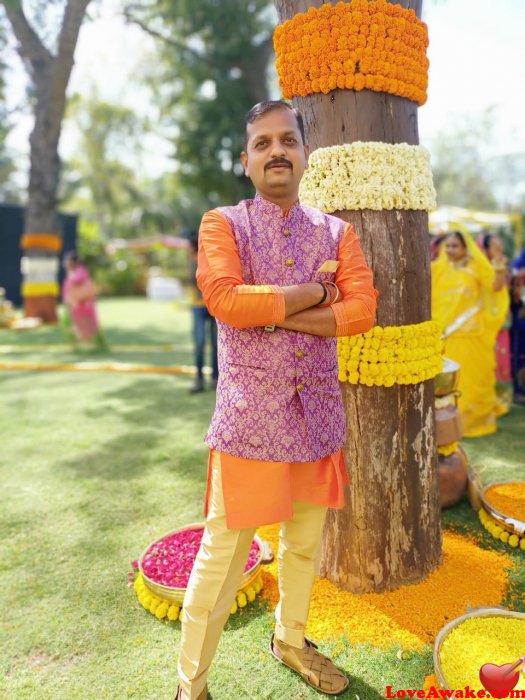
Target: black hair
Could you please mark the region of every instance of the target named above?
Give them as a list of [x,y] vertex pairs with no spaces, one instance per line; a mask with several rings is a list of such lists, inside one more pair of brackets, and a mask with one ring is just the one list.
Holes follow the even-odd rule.
[[196,232],[192,232],[192,235],[188,238],[191,250],[196,253],[198,252],[198,233]]
[[71,262],[76,264],[80,264],[80,259],[76,251],[69,251],[64,254],[64,262]]
[[483,235],[482,244],[484,250],[487,251],[489,250],[490,242],[494,235],[490,233],[488,233]]
[[244,146],[246,149],[248,140],[247,131],[248,124],[252,124],[259,118],[268,113],[277,109],[287,109],[291,111],[296,118],[301,137],[304,145],[306,143],[303,117],[299,110],[298,110],[284,100],[265,100],[253,106],[246,114],[244,118]]
[[462,244],[465,248],[467,248],[467,244],[465,239],[462,233],[461,232],[456,230],[457,231],[452,231],[449,235],[450,238],[454,237],[458,239]]

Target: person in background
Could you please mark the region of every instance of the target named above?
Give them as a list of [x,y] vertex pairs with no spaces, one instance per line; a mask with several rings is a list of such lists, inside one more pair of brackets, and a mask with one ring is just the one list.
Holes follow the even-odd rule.
[[204,302],[202,294],[197,285],[196,276],[197,268],[198,234],[194,233],[189,237],[190,247],[191,275],[191,302],[193,318],[193,333],[195,364],[197,372],[196,380],[190,389],[190,393],[198,393],[204,391],[205,385],[203,372],[207,329],[209,330],[213,389],[217,386],[218,377],[217,328],[215,319],[209,312]]
[[107,344],[100,329],[96,307],[96,287],[87,269],[75,252],[71,251],[64,256],[64,265],[66,272],[62,293],[64,303],[67,310],[73,334],[74,342],[93,345],[97,349],[107,349]]
[[[510,298],[509,292],[510,278],[507,258],[504,254],[502,239],[496,234],[486,233],[477,239],[478,245],[496,270],[505,274],[496,274],[493,295],[487,294],[486,298],[487,330],[492,336],[488,342],[494,342],[496,367],[496,381],[500,383],[507,383],[511,381],[510,336],[509,330],[510,324],[509,314]],[[510,406],[506,394],[497,394],[496,415],[500,416],[508,413]]]
[[503,288],[506,268],[498,258],[492,265],[468,233],[456,231],[449,234],[442,246],[437,260],[432,263],[432,318],[441,324],[444,331],[446,357],[458,362],[461,367],[458,389],[461,393],[458,403],[466,438],[491,434],[496,431],[496,413],[495,336],[490,308],[495,289]]
[[515,403],[525,404],[525,249],[512,261],[511,298],[511,312],[512,316],[511,329],[511,366],[513,386],[513,399]]
[[430,245],[431,261],[437,260],[441,246],[445,239],[445,234],[441,231],[431,237]]

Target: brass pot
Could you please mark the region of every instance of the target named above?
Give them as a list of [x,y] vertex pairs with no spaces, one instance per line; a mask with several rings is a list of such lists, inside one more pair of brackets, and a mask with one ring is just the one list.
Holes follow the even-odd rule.
[[458,446],[455,452],[446,457],[442,456],[438,456],[438,472],[439,484],[440,506],[444,508],[454,505],[460,501],[467,488],[468,480],[468,460],[463,450]]
[[442,371],[434,378],[434,395],[438,397],[444,396],[453,392],[457,387],[459,381],[460,365],[456,362],[445,357]]

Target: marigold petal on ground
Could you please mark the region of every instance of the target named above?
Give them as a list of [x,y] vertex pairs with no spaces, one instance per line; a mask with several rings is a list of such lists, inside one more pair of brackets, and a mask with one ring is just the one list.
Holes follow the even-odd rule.
[[[307,628],[307,632],[313,639],[327,639],[345,634],[354,643],[367,643],[379,648],[388,648],[398,643],[403,649],[420,650],[427,644],[432,643],[439,630],[450,620],[465,613],[466,607],[491,606],[500,605],[505,595],[509,570],[514,567],[514,560],[505,554],[479,548],[472,540],[456,534],[445,532],[443,539],[443,563],[421,583],[405,586],[393,591],[358,595],[339,589],[328,580],[319,578],[315,582]],[[264,586],[263,597],[275,607],[278,601],[277,562],[263,568]],[[258,528],[259,536],[269,541],[274,551],[278,551],[279,525]]]

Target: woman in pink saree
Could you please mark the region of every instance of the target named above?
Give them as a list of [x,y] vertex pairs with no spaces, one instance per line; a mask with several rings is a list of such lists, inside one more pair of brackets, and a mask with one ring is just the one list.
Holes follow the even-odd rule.
[[68,252],[63,260],[67,273],[63,287],[63,300],[70,315],[71,325],[76,339],[83,343],[93,343],[101,347],[105,345],[100,329],[96,309],[96,287],[86,268],[81,262],[75,252]]

